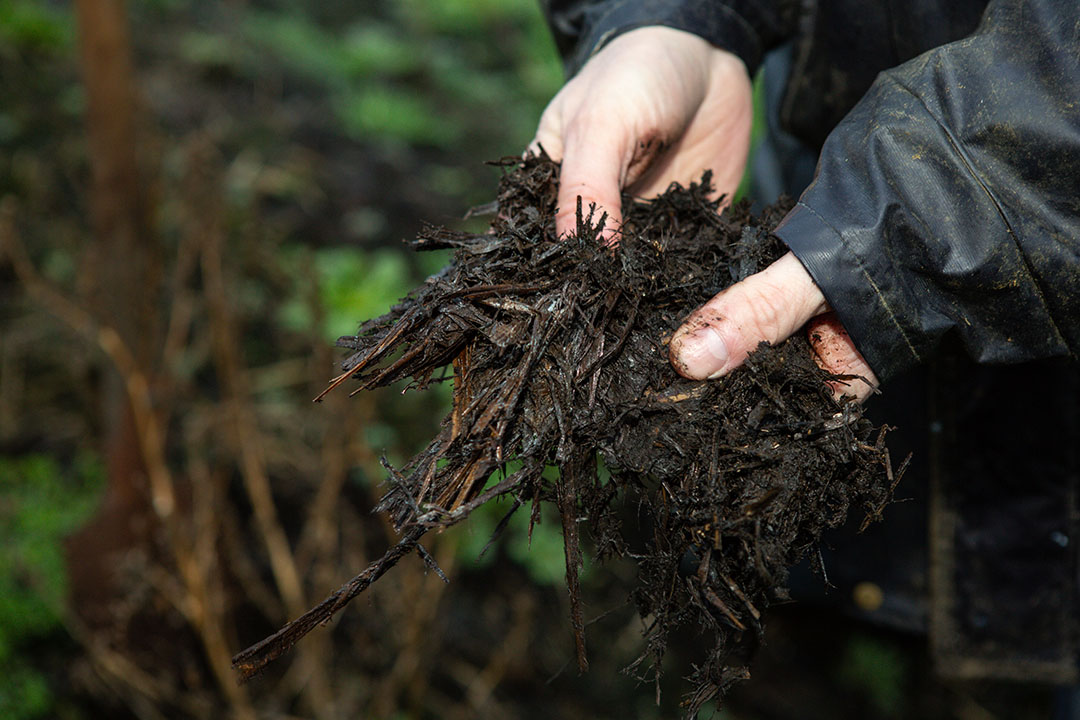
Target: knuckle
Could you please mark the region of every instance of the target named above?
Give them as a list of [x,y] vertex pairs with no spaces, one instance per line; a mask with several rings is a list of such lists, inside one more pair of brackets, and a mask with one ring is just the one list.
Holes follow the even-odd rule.
[[733,299],[742,307],[742,311],[734,315],[740,319],[740,332],[745,335],[751,333],[760,339],[775,343],[786,337],[787,329],[785,319],[786,298],[783,289],[764,279],[756,278],[757,282],[746,282],[737,297]]

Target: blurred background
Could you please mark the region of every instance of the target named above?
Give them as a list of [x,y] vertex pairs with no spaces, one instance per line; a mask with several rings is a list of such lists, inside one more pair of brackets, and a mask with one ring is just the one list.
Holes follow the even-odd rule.
[[[673,717],[699,642],[692,634],[678,643],[662,686],[621,671],[641,652],[640,623],[628,601],[635,568],[617,563],[584,574],[592,670],[579,677],[573,659],[559,524],[542,521],[528,543],[523,513],[485,554],[480,554],[507,505],[493,504],[427,545],[452,581],[449,586],[411,557],[255,681],[239,687],[229,658],[316,603],[380,555],[396,536],[387,521],[371,512],[384,487],[380,455],[399,465],[431,438],[448,406],[449,387],[402,394],[402,388],[312,403],[342,360],[332,341],[377,314],[449,260],[444,254],[412,255],[400,246],[426,222],[483,230],[460,219],[468,208],[492,200],[500,171],[483,163],[523,151],[543,107],[562,83],[561,67],[535,0],[223,0],[217,3],[176,0],[0,0],[0,622],[0,718],[272,718]],[[927,704],[963,708],[963,698],[925,692],[919,641],[805,622],[795,612],[779,616],[761,681],[750,682],[718,718],[928,717]],[[803,663],[801,631],[829,657]],[[791,668],[818,673],[795,683]]]

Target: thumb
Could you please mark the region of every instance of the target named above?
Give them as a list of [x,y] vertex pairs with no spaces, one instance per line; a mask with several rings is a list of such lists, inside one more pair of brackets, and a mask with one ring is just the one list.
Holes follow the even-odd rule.
[[763,341],[775,344],[787,338],[812,318],[829,310],[825,298],[799,260],[789,252],[766,269],[724,290],[690,315],[672,338],[669,349],[671,362],[680,374],[690,379],[709,379],[721,376],[743,363],[747,355]]

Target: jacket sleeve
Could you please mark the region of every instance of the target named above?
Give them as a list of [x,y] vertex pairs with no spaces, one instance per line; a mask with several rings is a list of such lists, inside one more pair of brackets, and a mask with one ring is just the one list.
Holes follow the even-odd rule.
[[928,357],[943,334],[956,332],[973,358],[981,362],[1017,362],[1056,356],[1076,356],[1080,347],[1080,3],[1051,0],[1000,0],[991,3],[977,31],[969,38],[937,48],[879,76],[872,88],[830,135],[821,153],[816,178],[776,231],[809,270],[874,371],[883,379]]
[[764,53],[792,34],[798,3],[790,0],[541,0],[544,13],[563,59],[567,77],[575,75],[589,58],[616,36],[637,28],[658,25],[691,32],[738,56],[743,60],[752,76],[760,64]]

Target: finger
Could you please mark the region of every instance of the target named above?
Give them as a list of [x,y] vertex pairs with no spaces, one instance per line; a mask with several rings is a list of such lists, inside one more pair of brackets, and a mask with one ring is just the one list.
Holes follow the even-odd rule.
[[669,349],[671,362],[679,373],[691,379],[702,379],[719,377],[742,364],[748,354],[763,341],[775,344],[787,338],[813,317],[827,311],[828,307],[822,294],[798,259],[789,252],[766,269],[726,289],[691,314],[672,338]]
[[863,401],[875,391],[879,383],[874,373],[856,348],[848,333],[834,313],[830,312],[812,319],[808,324],[807,335],[817,363],[822,369],[834,375],[850,376],[850,379],[830,381],[834,394],[838,399],[844,395],[852,396],[859,402]]
[[590,209],[595,206],[594,224],[606,213],[603,236],[611,244],[617,243],[617,232],[621,224],[621,185],[623,153],[618,140],[612,138],[611,127],[605,132],[590,132],[589,126],[581,124],[569,130],[566,137],[557,199],[556,232],[561,237],[576,231],[578,200],[580,196],[583,215],[588,216]]
[[561,135],[553,126],[553,122],[542,118],[540,125],[533,140],[529,145],[527,151],[537,155],[541,155],[541,149],[553,160],[557,162],[561,161],[563,157],[563,145]]

